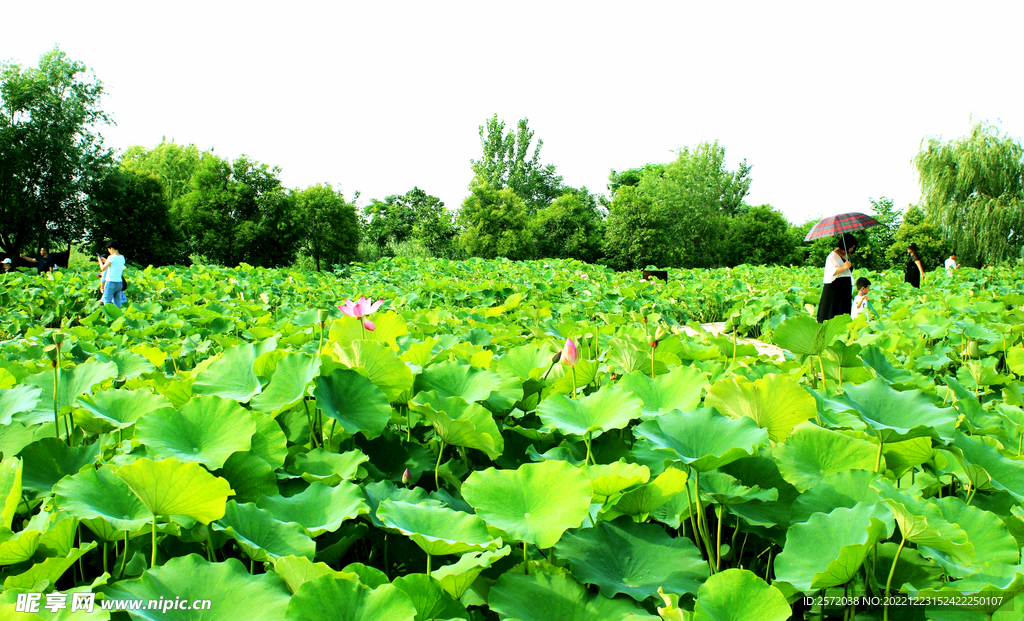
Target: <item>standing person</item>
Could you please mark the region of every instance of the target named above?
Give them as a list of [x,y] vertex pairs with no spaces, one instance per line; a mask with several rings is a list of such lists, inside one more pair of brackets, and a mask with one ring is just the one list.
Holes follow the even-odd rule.
[[118,253],[115,242],[111,241],[107,243],[109,256],[105,259],[99,256],[100,269],[103,274],[103,293],[102,304],[114,303],[118,308],[122,307],[123,298],[121,294],[123,287],[122,277],[126,259]]
[[908,251],[909,257],[905,269],[905,282],[910,284],[915,288],[920,288],[921,278],[924,270],[918,254],[919,249],[916,243],[911,242],[908,247]]
[[855,319],[861,314],[866,314],[868,306],[868,296],[870,285],[869,279],[861,277],[856,280],[856,287],[858,291],[858,295],[854,298],[851,310],[851,317]]
[[853,284],[852,279],[852,265],[848,255],[857,249],[857,239],[852,235],[845,232],[836,248],[827,257],[823,275],[823,287],[817,314],[819,324],[838,315],[850,314]]
[[13,265],[11,259],[8,257],[2,260],[2,271],[5,273],[13,271]]
[[957,256],[954,251],[950,256],[950,257],[946,259],[944,264],[948,275],[952,276],[952,271],[959,268],[960,266],[957,262]]
[[39,247],[38,256],[34,257],[28,257],[23,254],[19,254],[20,258],[29,262],[36,263],[37,265],[38,274],[52,271],[56,264],[55,259],[48,254],[48,249],[44,247]]

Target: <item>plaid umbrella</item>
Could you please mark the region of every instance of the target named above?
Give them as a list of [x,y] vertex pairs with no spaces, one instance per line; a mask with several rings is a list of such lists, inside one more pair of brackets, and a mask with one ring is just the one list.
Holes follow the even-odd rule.
[[880,225],[878,221],[872,217],[858,212],[850,212],[824,218],[812,227],[806,237],[805,241],[840,235],[844,233],[862,230]]

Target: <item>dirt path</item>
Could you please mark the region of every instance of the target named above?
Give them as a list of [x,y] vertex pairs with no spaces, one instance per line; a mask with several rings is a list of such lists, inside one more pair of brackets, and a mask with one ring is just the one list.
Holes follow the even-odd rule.
[[[756,348],[759,354],[766,355],[777,360],[784,360],[784,350],[774,345],[758,340],[743,338],[737,338],[738,344],[751,344]],[[725,322],[711,323],[701,324],[702,328],[713,335],[717,335],[724,334],[731,337],[729,333],[725,331]],[[689,335],[694,336],[698,334],[698,331],[688,326],[682,326],[681,331]]]

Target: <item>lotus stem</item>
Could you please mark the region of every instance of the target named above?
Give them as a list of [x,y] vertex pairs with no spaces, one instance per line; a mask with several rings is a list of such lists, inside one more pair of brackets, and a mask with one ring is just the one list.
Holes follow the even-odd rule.
[[584,437],[586,447],[587,451],[585,461],[585,465],[589,465],[591,461],[591,443],[592,441],[591,436],[591,432],[588,430]]
[[720,570],[721,550],[722,528],[722,506],[720,505],[716,507],[717,525],[717,530],[716,553],[715,568],[716,572]]
[[577,398],[576,373],[575,365],[571,366],[572,385],[573,387],[572,398],[575,399]]
[[827,383],[825,375],[825,371],[823,365],[822,357],[819,352],[818,356],[819,365],[821,372],[821,377],[822,387],[823,391],[827,389]]
[[206,526],[206,545],[209,562],[216,562],[215,555],[214,547],[212,537],[212,529],[208,526]]
[[651,378],[654,379],[655,377],[655,348],[651,346]]
[[528,575],[528,568],[527,547],[527,543],[524,541],[522,545],[523,547],[524,575]]
[[880,439],[879,443],[879,447],[876,458],[876,462],[874,470],[876,473],[880,473],[880,465],[884,444]]
[[[59,358],[53,363],[54,375],[54,387],[53,398],[55,427],[55,434],[58,439],[60,439],[59,428],[59,417],[58,413],[59,409],[58,391],[59,383]],[[70,434],[68,433],[66,441],[70,447]]]
[[689,486],[688,483],[685,487],[688,503],[688,507],[690,515],[690,520],[693,531],[694,539],[695,544],[696,544],[700,550],[702,547],[702,541],[696,520],[696,510],[690,493]]
[[303,400],[304,407],[307,417],[307,421],[309,429],[309,437],[312,448],[319,448],[317,443],[314,423],[308,407],[308,402],[304,395]]
[[104,539],[102,549],[102,565],[104,573],[108,573],[108,542]]
[[900,554],[906,542],[905,534],[898,548],[889,572],[883,597],[886,600],[883,608],[883,621],[888,621],[888,611],[889,607],[888,596],[891,583]]
[[427,554],[426,557],[427,557],[426,566],[426,574],[429,578],[431,575],[432,569],[431,564],[431,560],[432,558],[430,554]]
[[122,557],[122,561],[120,570],[118,578],[123,577],[123,572],[124,572],[127,559],[128,551],[128,534],[127,529],[125,532],[124,549]]
[[151,565],[151,569],[155,568],[157,545],[156,540],[157,518],[156,514],[152,514],[152,546]]
[[440,491],[439,478],[438,474],[443,452],[444,446],[444,442],[439,442],[439,450],[434,472],[435,476],[435,484],[436,490]]

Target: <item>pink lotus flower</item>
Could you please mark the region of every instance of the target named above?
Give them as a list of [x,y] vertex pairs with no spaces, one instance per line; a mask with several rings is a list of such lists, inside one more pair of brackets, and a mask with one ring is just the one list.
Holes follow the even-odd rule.
[[338,306],[339,310],[344,314],[351,317],[362,317],[377,311],[383,303],[383,299],[375,302],[370,298],[360,297],[356,303],[348,299],[345,300],[345,304]]
[[362,322],[364,329],[371,332],[375,330],[375,324],[368,318],[364,318]]
[[561,354],[560,362],[570,367],[574,367],[579,359],[579,354],[575,343],[571,338],[567,338]]

